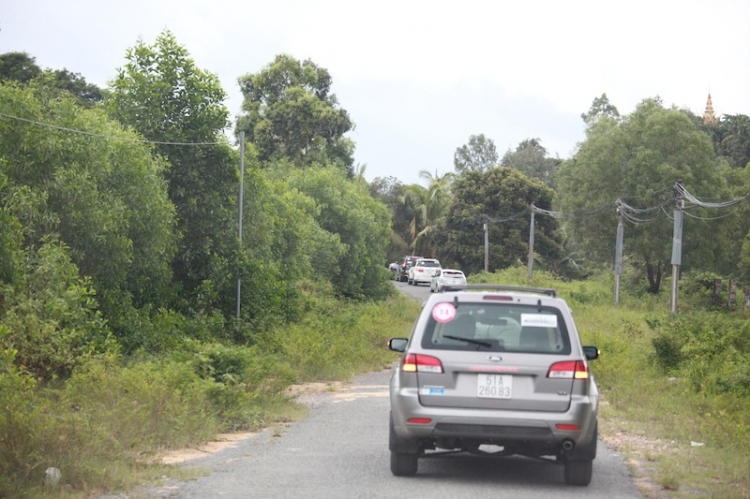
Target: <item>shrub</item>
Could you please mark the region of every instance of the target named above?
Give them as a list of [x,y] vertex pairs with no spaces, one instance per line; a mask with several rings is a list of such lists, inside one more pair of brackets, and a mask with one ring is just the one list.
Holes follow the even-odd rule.
[[9,332],[0,339],[0,347],[16,349],[15,363],[44,380],[68,376],[81,361],[94,354],[117,350],[118,346],[112,337],[96,307],[95,292],[89,280],[80,278],[77,266],[71,262],[67,247],[54,240],[48,240],[38,250],[28,249],[24,260],[25,266],[18,274],[15,285],[0,289],[0,297],[5,303],[5,313],[0,318],[0,325],[4,325]]

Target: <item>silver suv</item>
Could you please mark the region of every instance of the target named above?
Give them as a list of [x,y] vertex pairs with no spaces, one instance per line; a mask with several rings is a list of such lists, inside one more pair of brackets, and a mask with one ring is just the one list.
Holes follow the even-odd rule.
[[590,483],[597,444],[597,416],[599,393],[587,362],[600,356],[597,347],[582,347],[569,306],[550,289],[481,285],[444,287],[444,292],[429,296],[409,338],[392,338],[389,342],[390,349],[404,354],[390,381],[390,431],[391,471],[396,476],[416,475],[420,458],[461,451],[483,455],[520,455],[551,458],[563,464],[566,484],[586,486]]

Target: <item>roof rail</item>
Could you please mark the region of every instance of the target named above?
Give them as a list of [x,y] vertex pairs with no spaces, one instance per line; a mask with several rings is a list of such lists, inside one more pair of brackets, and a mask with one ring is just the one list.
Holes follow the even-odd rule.
[[456,285],[452,286],[448,285],[442,287],[442,290],[446,292],[468,290],[480,290],[503,291],[509,291],[524,292],[544,294],[554,298],[557,292],[553,289],[503,285],[483,284],[471,284],[469,285]]

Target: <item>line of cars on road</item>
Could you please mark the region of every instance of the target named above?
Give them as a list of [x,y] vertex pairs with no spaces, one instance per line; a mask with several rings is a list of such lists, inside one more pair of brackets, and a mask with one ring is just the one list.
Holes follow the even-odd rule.
[[465,285],[467,283],[465,275],[462,271],[454,269],[443,269],[438,259],[435,259],[412,255],[407,255],[398,262],[391,263],[389,267],[393,280],[397,280],[400,282],[406,282],[411,285],[429,284],[431,292],[441,292],[445,286]]

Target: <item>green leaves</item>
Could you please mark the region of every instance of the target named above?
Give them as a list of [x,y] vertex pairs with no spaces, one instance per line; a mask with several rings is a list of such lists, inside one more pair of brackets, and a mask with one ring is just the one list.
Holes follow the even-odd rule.
[[354,125],[347,112],[339,107],[335,95],[330,94],[331,78],[327,70],[308,60],[301,63],[289,55],[279,55],[271,64],[258,73],[245,75],[238,80],[244,96],[242,110],[246,113],[238,118],[237,131],[245,130],[248,140],[256,145],[260,162],[265,163],[283,159],[289,160],[298,167],[333,163],[338,165],[351,175],[353,159],[344,134],[353,129]]
[[[498,219],[506,219],[527,210],[530,203],[542,209],[550,209],[553,191],[539,180],[528,178],[516,170],[499,166],[485,171],[469,171],[458,177],[452,186],[453,202],[448,209],[444,229],[439,231],[436,237],[437,256],[445,266],[456,265],[467,273],[474,273],[483,270],[484,256],[484,237],[482,216]],[[489,224],[489,266],[491,271],[505,268],[520,260],[524,261],[528,254],[529,228],[529,215]],[[556,219],[539,215],[536,219],[535,240],[535,254],[550,267],[561,258],[561,242]]]
[[[600,119],[590,123],[586,139],[575,156],[563,164],[558,173],[558,207],[570,217],[568,228],[589,259],[601,264],[613,262],[617,221],[614,203],[620,197],[631,206],[639,208],[655,207],[672,199],[671,187],[681,178],[689,191],[704,199],[727,199],[729,192],[714,159],[710,140],[682,111],[666,109],[656,100],[647,99],[640,104],[633,113],[620,119]],[[660,210],[652,216],[638,218],[654,220],[648,223],[628,224],[625,228],[625,252],[630,261],[643,264],[649,278],[651,291],[658,291],[661,277],[670,266],[673,222]],[[684,265],[705,265],[716,268],[726,264],[728,255],[722,253],[720,242],[725,231],[719,229],[721,221],[708,222],[706,211],[698,209],[690,211],[691,218],[686,222],[683,245]],[[594,210],[611,203],[612,210]],[[671,206],[664,209],[671,216]]]

